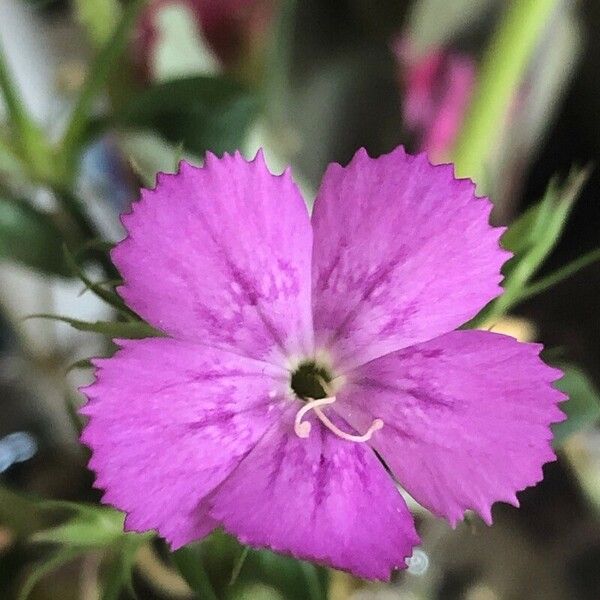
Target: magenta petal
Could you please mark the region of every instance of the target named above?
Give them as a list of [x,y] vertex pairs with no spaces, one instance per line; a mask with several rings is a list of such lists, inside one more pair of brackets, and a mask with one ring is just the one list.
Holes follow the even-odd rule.
[[93,450],[90,468],[96,472],[96,486],[105,490],[103,501],[127,512],[126,527],[138,531],[157,529],[175,548],[201,537],[214,527],[214,522],[203,514],[200,501],[227,477],[270,425],[281,417],[281,405],[277,398],[284,396],[287,383],[284,372],[276,367],[221,351],[169,339],[152,338],[143,340],[120,342],[123,347],[113,358],[97,360],[97,381],[83,391],[89,400],[81,412],[91,417],[81,440]]
[[500,499],[517,505],[516,492],[541,480],[543,463],[556,459],[550,444],[551,436],[549,425],[565,418],[557,406],[565,396],[550,385],[561,373],[545,365],[538,357],[540,345],[519,343],[511,337],[480,331],[456,331],[422,344],[393,353],[362,366],[348,376],[349,382],[338,397],[337,409],[357,430],[365,430],[374,417],[384,419],[384,428],[374,434],[371,443],[380,453],[401,484],[418,502],[454,524],[461,519],[466,508],[476,510],[487,522],[491,522],[491,505]]
[[388,579],[392,568],[402,568],[418,539],[410,513],[391,479],[369,446],[340,440],[315,421],[309,439],[300,439],[294,434],[291,418],[287,418],[268,432],[210,499],[212,516],[244,543],[266,547],[304,559],[318,561],[368,579]]
[[219,158],[209,154],[203,169],[183,163],[179,175],[161,175],[156,190],[143,192],[141,200],[123,220],[129,236],[116,247],[112,255],[126,282],[118,291],[130,306],[153,325],[177,338],[197,341],[252,357],[278,362],[290,354],[309,354],[312,350],[312,326],[310,284],[312,233],[306,206],[288,171],[278,177],[269,173],[261,153],[250,163],[238,155]]
[[472,181],[454,179],[452,165],[431,166],[425,155],[411,156],[399,148],[389,154],[373,160],[361,149],[346,168],[333,163],[327,170],[316,200],[313,216],[314,239],[313,260],[313,309],[316,343],[331,353],[339,369],[348,369],[388,353],[432,338],[454,329],[474,316],[485,304],[499,293],[500,268],[508,255],[497,246],[501,230],[488,226],[491,203],[475,197]]

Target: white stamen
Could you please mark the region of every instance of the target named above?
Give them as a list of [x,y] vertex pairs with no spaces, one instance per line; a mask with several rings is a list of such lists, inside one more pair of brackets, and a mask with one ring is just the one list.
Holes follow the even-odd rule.
[[333,433],[342,439],[354,442],[365,442],[371,439],[374,432],[381,429],[385,423],[380,419],[375,419],[366,432],[362,435],[355,435],[347,433],[339,429],[324,413],[319,407],[332,404],[337,400],[335,396],[319,399],[310,400],[296,413],[294,428],[296,434],[301,438],[307,438],[311,430],[311,424],[307,421],[302,421],[305,414],[313,410],[321,422]]

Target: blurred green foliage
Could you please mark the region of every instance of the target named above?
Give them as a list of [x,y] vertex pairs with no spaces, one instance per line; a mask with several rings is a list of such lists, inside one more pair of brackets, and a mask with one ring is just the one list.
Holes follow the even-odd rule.
[[242,146],[251,125],[258,113],[259,104],[256,95],[240,83],[223,76],[199,76],[188,78],[183,78],[152,85],[132,98],[113,118],[117,126],[148,129],[158,132],[167,140],[175,144],[180,144],[188,151],[200,157],[208,150],[219,154],[237,149]]

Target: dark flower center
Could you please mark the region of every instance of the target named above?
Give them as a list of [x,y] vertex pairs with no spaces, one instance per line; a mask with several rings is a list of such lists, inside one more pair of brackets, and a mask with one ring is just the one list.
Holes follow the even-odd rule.
[[331,383],[332,377],[327,369],[319,365],[314,360],[310,360],[301,363],[292,375],[290,385],[297,397],[304,400],[309,399],[321,399],[329,396],[323,387],[323,383],[326,384]]

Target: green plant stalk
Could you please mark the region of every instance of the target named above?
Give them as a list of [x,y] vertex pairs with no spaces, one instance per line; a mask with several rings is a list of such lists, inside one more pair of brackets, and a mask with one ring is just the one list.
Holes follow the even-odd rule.
[[519,302],[523,301],[543,292],[567,279],[583,269],[599,261],[600,261],[600,248],[588,253],[578,258],[556,271],[524,288],[519,295]]
[[5,149],[12,155],[18,154],[21,159],[29,163],[29,169],[45,173],[49,171],[51,156],[50,147],[46,141],[41,130],[28,113],[17,91],[5,60],[4,53],[0,45],[0,90],[6,106],[9,118],[9,123],[14,145],[13,149],[6,140],[0,146],[0,151],[5,151],[3,146],[9,146]]
[[[561,268],[529,285],[525,284],[512,286],[496,299],[489,304],[475,317],[468,324],[468,328],[477,328],[483,325],[500,319],[518,304],[536,295],[544,292],[572,276],[588,266],[600,261],[600,247],[578,258]],[[529,274],[525,274],[528,280]]]
[[140,12],[147,0],[134,0],[126,6],[113,33],[105,43],[93,62],[74,107],[61,145],[61,150],[67,175],[71,175],[73,170],[73,164],[76,158],[76,151],[82,137],[84,136],[93,102],[107,81],[115,64],[126,48],[129,34]]
[[490,157],[504,121],[528,66],[537,43],[559,0],[513,0],[509,5],[483,57],[473,97],[453,153],[453,161],[456,165],[456,172],[459,177],[469,177],[480,184],[485,174],[486,163]]

